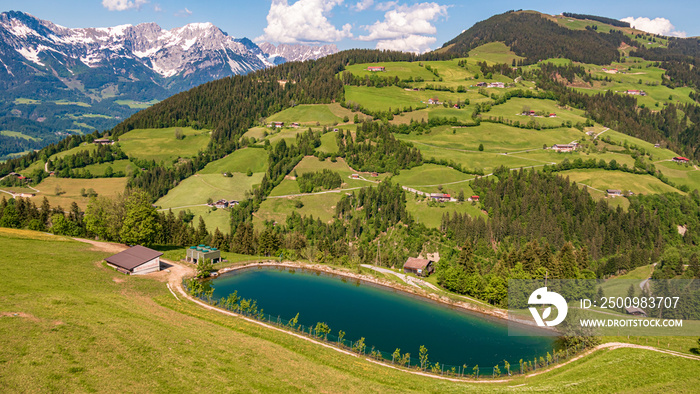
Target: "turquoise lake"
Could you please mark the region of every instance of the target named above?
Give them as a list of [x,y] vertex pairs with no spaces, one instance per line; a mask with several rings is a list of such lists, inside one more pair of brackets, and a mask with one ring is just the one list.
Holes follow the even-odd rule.
[[237,290],[240,297],[257,300],[258,306],[274,319],[279,315],[285,324],[299,312],[299,324],[307,326],[322,322],[327,323],[335,337],[340,329],[346,332],[345,339],[354,341],[364,336],[368,353],[374,347],[390,354],[398,347],[402,353],[409,352],[416,360],[421,344],[427,348],[430,362],[460,366],[467,363],[469,371],[477,363],[483,372],[498,364],[503,369],[503,360],[508,360],[516,370],[519,360],[543,356],[552,351],[556,338],[529,336],[509,336],[507,323],[503,320],[469,312],[375,284],[316,271],[275,267],[254,267],[222,275],[211,281],[215,299],[223,298]]

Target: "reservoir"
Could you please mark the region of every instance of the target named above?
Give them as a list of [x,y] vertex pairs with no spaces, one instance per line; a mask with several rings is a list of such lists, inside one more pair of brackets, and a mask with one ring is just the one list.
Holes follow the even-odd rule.
[[397,347],[417,360],[420,346],[424,345],[428,350],[429,361],[455,366],[468,365],[468,371],[478,364],[483,374],[497,364],[503,372],[504,359],[512,363],[511,370],[517,371],[520,359],[530,360],[551,353],[556,338],[536,336],[509,336],[506,321],[442,304],[400,291],[350,278],[310,270],[268,266],[247,268],[222,275],[210,282],[217,300],[237,291],[240,297],[256,300],[259,308],[263,308],[265,315],[271,315],[274,321],[278,315],[284,325],[299,312],[299,324],[315,326],[317,322],[326,322],[335,338],[340,330],[345,331],[345,339],[355,341],[364,336],[368,354],[373,347],[390,355]]

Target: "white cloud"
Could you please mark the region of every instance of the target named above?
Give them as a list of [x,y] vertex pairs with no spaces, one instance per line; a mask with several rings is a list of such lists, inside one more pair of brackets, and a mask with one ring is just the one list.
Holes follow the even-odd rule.
[[376,49],[385,50],[391,50],[407,52],[422,53],[429,51],[431,45],[435,43],[436,38],[431,36],[411,35],[408,36],[391,40],[382,40],[377,42]]
[[374,4],[374,0],[362,0],[350,7],[353,9],[359,12],[365,10],[369,8]]
[[157,12],[162,12],[164,11],[160,4],[155,4],[154,7],[154,11]]
[[180,10],[174,14],[174,16],[179,17],[187,17],[193,14],[194,13],[187,8],[183,8],[185,9]]
[[149,1],[145,0],[102,0],[102,5],[110,11],[122,11],[130,9],[138,9]]
[[358,39],[365,41],[377,41],[376,49],[389,49],[421,53],[430,50],[430,45],[437,41],[433,36],[437,31],[432,22],[442,17],[446,17],[448,6],[431,3],[421,3],[410,6],[399,5],[385,13],[383,21],[378,21],[371,25],[362,27],[370,33]]
[[686,32],[678,31],[675,30],[675,26],[667,19],[658,17],[654,19],[651,19],[644,17],[635,18],[633,17],[622,18],[621,21],[630,23],[632,27],[649,33],[662,35],[666,36],[685,37],[687,36]]
[[288,44],[301,43],[335,42],[352,36],[350,24],[346,24],[339,30],[327,19],[333,8],[342,4],[344,0],[299,0],[290,5],[287,0],[273,0],[271,7],[267,16],[268,25],[264,30],[264,34],[254,40],[259,41],[269,41]]
[[387,2],[383,2],[376,5],[375,9],[381,11],[389,11],[387,10],[394,8],[397,4],[398,6],[398,1],[389,1]]

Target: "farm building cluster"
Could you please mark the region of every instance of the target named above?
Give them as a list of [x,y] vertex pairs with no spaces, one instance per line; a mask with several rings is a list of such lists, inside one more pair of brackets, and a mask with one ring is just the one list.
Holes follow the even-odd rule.
[[[285,127],[285,122],[281,121],[274,121],[267,125],[268,128],[281,128]],[[299,128],[300,127],[300,123],[296,122],[291,122],[289,127],[295,128]]]
[[550,148],[553,150],[559,153],[563,153],[572,152],[577,149],[578,145],[578,144],[574,142],[575,143],[565,144],[555,144]]
[[222,209],[231,207],[239,204],[239,201],[235,200],[228,200],[222,199],[215,202],[208,204],[207,205],[211,207],[215,207],[218,209]]
[[476,85],[476,87],[495,88],[505,88],[505,83],[501,82],[493,82],[489,83],[485,82],[478,82]]

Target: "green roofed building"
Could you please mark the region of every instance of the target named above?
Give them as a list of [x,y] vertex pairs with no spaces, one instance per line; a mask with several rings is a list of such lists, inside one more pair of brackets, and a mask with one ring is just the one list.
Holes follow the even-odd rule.
[[197,246],[192,246],[187,249],[187,254],[186,261],[191,262],[196,264],[202,259],[207,259],[211,260],[214,264],[221,261],[221,256],[220,252],[217,248],[205,246],[201,244]]

